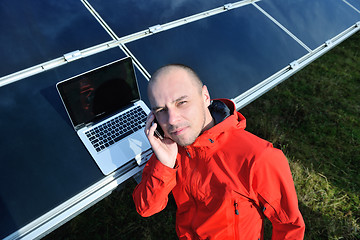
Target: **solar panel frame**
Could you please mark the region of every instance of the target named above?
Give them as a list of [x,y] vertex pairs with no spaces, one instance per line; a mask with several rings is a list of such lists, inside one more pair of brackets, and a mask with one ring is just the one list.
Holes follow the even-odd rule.
[[8,0],[0,1],[0,15],[3,19],[0,23],[0,42],[3,47],[0,50],[0,55],[6,60],[6,64],[0,64],[0,76],[5,76],[13,73],[53,59],[61,56],[66,53],[85,48],[111,40],[110,36],[106,32],[90,14],[80,1],[73,1],[67,0],[60,3],[54,0],[44,1],[34,1],[30,4],[25,0],[14,1]]

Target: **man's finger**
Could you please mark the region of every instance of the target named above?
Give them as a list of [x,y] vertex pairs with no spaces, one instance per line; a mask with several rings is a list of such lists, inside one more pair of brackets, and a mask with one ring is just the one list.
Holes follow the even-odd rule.
[[146,135],[148,136],[149,134],[150,129],[155,118],[154,114],[151,111],[150,113],[147,117],[147,119],[145,125],[145,130],[144,130]]

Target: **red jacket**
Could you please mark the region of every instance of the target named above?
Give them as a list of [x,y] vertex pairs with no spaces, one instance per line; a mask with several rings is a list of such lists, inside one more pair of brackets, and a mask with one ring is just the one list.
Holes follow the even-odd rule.
[[272,222],[273,228],[272,239],[303,239],[305,228],[304,222],[298,207],[298,202],[289,166],[286,158],[280,150],[273,148],[272,144],[244,130],[246,123],[245,119],[240,113],[236,112],[234,104],[228,100],[222,100],[231,109],[232,115],[210,129],[201,134],[192,145],[179,148],[175,169],[168,168],[156,159],[155,155],[150,159],[144,169],[141,182],[134,190],[133,197],[138,213],[144,217],[152,215],[164,209],[168,200],[168,194],[172,191],[177,205],[176,222],[176,231],[180,239],[263,239],[263,221],[264,215]]

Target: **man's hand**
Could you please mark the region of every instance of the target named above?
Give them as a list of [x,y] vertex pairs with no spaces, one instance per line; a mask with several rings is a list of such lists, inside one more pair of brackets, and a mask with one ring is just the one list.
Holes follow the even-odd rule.
[[162,139],[154,135],[156,127],[157,127],[157,123],[154,123],[155,116],[152,112],[148,115],[145,128],[145,133],[148,139],[157,158],[161,163],[171,168],[174,168],[177,154],[178,152],[178,148],[176,143],[171,139],[166,137],[166,136]]

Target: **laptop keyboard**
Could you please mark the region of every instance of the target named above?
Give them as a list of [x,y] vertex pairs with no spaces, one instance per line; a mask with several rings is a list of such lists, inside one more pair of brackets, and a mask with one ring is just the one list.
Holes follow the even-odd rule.
[[110,146],[129,135],[144,127],[147,116],[143,109],[141,107],[137,107],[109,121],[90,130],[85,133],[88,138],[97,152],[98,152]]

